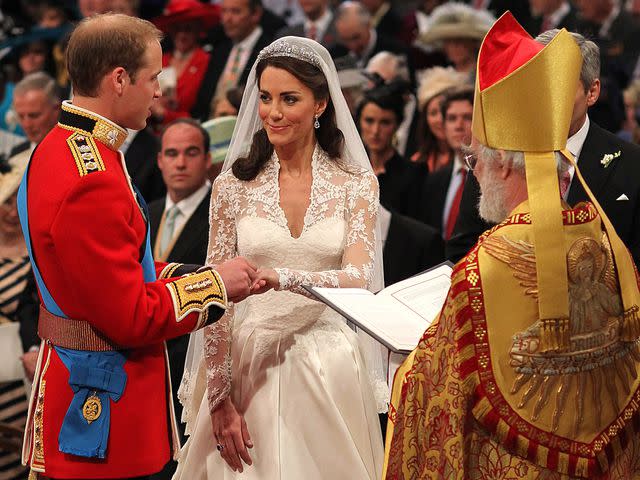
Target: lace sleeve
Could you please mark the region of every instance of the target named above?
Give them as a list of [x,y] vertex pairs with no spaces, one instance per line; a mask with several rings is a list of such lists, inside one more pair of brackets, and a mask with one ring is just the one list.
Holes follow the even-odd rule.
[[357,177],[347,191],[347,233],[341,269],[316,272],[312,272],[280,268],[275,269],[279,276],[280,284],[279,290],[288,290],[302,295],[309,296],[308,292],[302,288],[302,285],[325,287],[358,288],[369,288],[372,279],[375,259],[376,231],[375,227],[378,210],[378,185],[376,177],[372,173],[366,172]]
[[[217,323],[205,328],[204,335],[204,354],[206,366],[207,386],[207,393],[210,411],[214,410],[216,406],[228,396],[231,388],[231,362],[230,351],[231,333],[234,309],[232,305]],[[210,229],[208,250],[206,263],[210,265],[216,265],[236,256],[236,232],[235,217],[229,193],[230,185],[230,177],[223,175],[214,182],[211,198],[210,215]]]

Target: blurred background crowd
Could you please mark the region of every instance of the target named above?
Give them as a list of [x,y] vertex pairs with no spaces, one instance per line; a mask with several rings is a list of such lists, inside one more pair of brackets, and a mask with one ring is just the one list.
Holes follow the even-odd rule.
[[[553,28],[566,28],[594,42],[600,66],[589,79],[581,78],[586,95],[576,97],[575,121],[588,110],[589,121],[633,144],[640,140],[640,0],[471,0],[464,2],[395,0],[216,0],[0,0],[0,315],[0,326],[18,324],[13,334],[21,349],[20,366],[32,376],[39,341],[36,335],[37,298],[16,211],[16,189],[31,152],[56,123],[62,102],[73,96],[65,64],[65,46],[74,24],[88,16],[111,11],[148,19],[164,32],[163,72],[160,79],[163,96],[155,103],[147,128],[130,134],[122,148],[130,176],[150,205],[154,252],[157,259],[202,264],[205,258],[210,187],[221,167],[241,102],[245,80],[260,50],[276,38],[288,35],[305,36],[323,44],[333,56],[344,92],[379,181],[386,284],[394,283],[448,259],[457,261],[478,236],[475,230],[458,221],[464,194],[472,181],[463,153],[470,142],[476,62],[480,43],[493,22],[508,8],[533,37]],[[0,478],[25,478],[18,456],[18,435],[26,420],[25,384],[10,374],[0,376]],[[179,384],[187,339],[178,339],[169,344],[174,386]],[[632,218],[628,236],[621,232],[637,263],[640,228]],[[634,178],[634,197],[625,199],[636,203],[640,179]],[[588,93],[596,80],[599,90],[595,98]],[[171,466],[157,478],[171,478]]]

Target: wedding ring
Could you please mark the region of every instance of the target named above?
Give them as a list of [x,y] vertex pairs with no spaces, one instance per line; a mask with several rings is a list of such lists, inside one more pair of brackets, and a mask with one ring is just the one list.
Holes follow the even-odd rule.
[[221,444],[217,444],[216,447],[219,452],[222,452],[224,448],[225,447]]

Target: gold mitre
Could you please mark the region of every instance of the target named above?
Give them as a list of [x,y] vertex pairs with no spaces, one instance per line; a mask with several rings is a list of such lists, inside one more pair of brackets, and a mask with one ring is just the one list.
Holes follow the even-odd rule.
[[637,314],[637,305],[640,297],[631,256],[615,232],[608,219],[584,182],[572,156],[566,149],[576,90],[579,84],[582,57],[579,47],[569,33],[563,28],[546,47],[537,42],[520,26],[511,13],[507,11],[493,26],[487,34],[479,51],[476,83],[472,132],[480,143],[495,149],[524,152],[527,185],[536,259],[539,317],[542,322],[542,350],[565,350],[570,344],[568,278],[562,206],[554,151],[560,151],[576,169],[575,177],[580,181],[599,214],[609,237],[618,271],[625,311],[623,339],[632,341],[640,336],[640,321]]
[[574,100],[582,63],[582,56],[579,48],[569,33],[563,29],[546,47],[533,40],[508,11],[493,26],[485,38],[479,52],[472,128],[474,136],[483,144],[492,148],[529,152],[549,152],[565,149],[567,141]]

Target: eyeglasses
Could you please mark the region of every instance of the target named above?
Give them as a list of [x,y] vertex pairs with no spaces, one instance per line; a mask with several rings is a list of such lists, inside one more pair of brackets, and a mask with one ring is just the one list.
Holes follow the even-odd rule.
[[463,156],[464,161],[469,171],[473,171],[477,163],[478,158],[475,153],[473,153],[469,152]]

